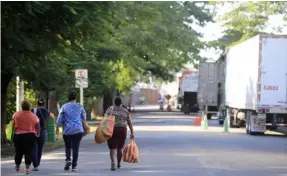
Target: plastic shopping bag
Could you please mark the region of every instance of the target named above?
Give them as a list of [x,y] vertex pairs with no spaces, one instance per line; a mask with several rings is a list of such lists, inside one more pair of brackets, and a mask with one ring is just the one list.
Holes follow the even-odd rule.
[[124,162],[133,163],[138,163],[139,161],[139,153],[138,148],[133,138],[125,147],[123,153],[123,160]]
[[84,135],[88,135],[87,134],[91,133],[91,130],[87,122],[86,121],[82,121],[82,123],[84,130]]
[[8,125],[7,130],[7,132],[6,136],[8,141],[13,141],[14,135],[14,130],[13,121],[12,119]]
[[101,122],[97,128],[94,140],[95,145],[96,144],[100,144],[105,142],[112,137],[114,128],[115,121],[115,117],[112,115],[107,115],[109,116],[105,116],[103,120]]

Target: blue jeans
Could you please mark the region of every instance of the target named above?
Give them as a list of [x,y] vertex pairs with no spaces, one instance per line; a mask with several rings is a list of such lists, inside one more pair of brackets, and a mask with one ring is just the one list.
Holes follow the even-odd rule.
[[34,144],[33,151],[33,166],[35,167],[39,167],[42,155],[43,149],[44,144],[46,140],[47,134],[46,130],[41,130],[40,135],[37,139]]

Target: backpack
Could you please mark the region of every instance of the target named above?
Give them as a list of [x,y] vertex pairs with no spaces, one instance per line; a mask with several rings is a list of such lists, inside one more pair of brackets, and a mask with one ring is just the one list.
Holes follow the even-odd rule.
[[[44,116],[43,115],[40,109],[38,114],[37,115],[38,109],[39,108],[33,108],[33,113],[38,117],[40,122],[39,121],[41,129],[41,130],[44,129],[46,129],[46,117]],[[40,117],[39,115],[40,113]]]

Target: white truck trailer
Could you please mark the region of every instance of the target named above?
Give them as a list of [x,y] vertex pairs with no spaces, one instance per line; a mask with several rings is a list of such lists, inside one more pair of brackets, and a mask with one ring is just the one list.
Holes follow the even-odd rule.
[[182,76],[182,92],[183,98],[182,105],[182,109],[185,114],[189,114],[191,112],[198,112],[197,96],[198,90],[198,71],[196,70],[192,71],[190,71],[190,73]]
[[247,134],[254,134],[259,133],[263,134],[268,129],[275,129],[280,126],[284,126],[287,127],[287,35],[258,35],[239,44],[230,48],[227,52],[226,59],[225,96],[226,114],[229,121],[230,125],[241,125],[245,123]]
[[200,62],[199,66],[198,87],[198,103],[200,106],[201,110],[205,110],[207,115],[207,119],[211,119],[212,115],[213,114],[217,114],[218,110],[218,95],[220,84],[219,74],[218,71],[219,67],[219,63],[215,62]]

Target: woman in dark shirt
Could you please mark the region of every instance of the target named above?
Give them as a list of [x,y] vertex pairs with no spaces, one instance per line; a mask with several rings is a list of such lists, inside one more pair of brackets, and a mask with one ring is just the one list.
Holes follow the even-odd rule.
[[39,167],[42,155],[44,143],[45,143],[47,136],[47,121],[49,117],[54,119],[54,115],[48,109],[44,107],[45,105],[44,99],[39,99],[37,103],[38,105],[38,107],[37,108],[33,108],[32,111],[39,119],[41,128],[39,138],[38,136],[36,140],[33,149],[33,164],[34,168],[33,171],[38,171],[38,167]]

